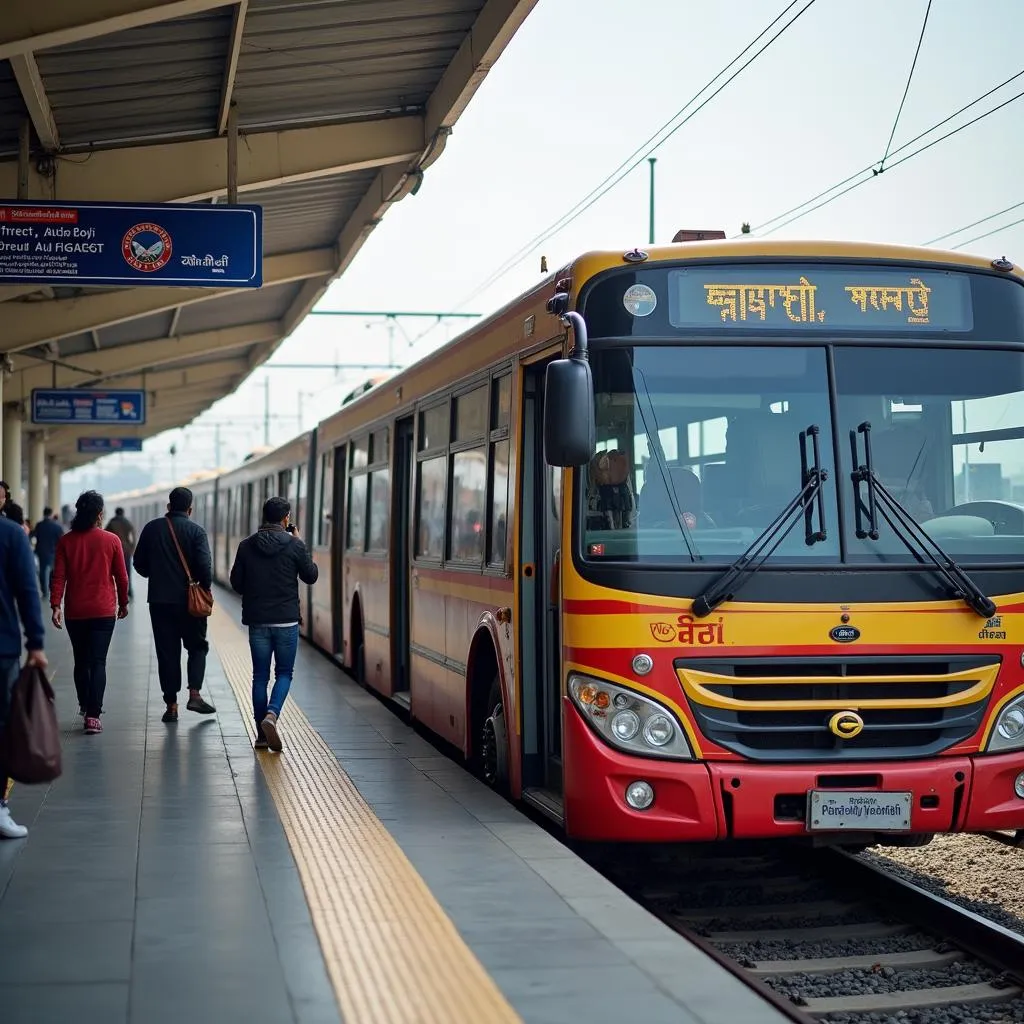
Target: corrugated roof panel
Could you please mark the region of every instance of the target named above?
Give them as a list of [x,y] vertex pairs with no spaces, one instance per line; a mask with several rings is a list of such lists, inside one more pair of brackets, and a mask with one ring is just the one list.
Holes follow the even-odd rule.
[[0,61],[0,155],[17,155],[20,124],[27,115],[24,103],[9,61]]
[[64,359],[97,351],[91,332],[87,332],[60,339],[59,344],[60,357]]
[[250,4],[241,48],[235,90],[240,124],[254,126],[339,119],[424,105],[482,7],[482,0],[334,0],[330,2],[280,2],[268,0]]
[[264,254],[271,255],[333,245],[349,217],[375,178],[376,171],[371,169],[291,184],[272,189],[244,193],[240,198],[243,202],[262,206],[264,213]]
[[249,291],[212,301],[197,303],[183,307],[178,326],[178,334],[188,334],[281,318],[302,286],[302,282],[293,282]]
[[231,8],[223,8],[207,14],[153,24],[37,54],[37,59],[63,145],[94,143],[98,145],[182,135],[215,134],[232,18]]
[[173,311],[164,312],[122,322],[105,327],[98,331],[101,349],[104,350],[138,342],[157,340],[167,337],[170,329]]

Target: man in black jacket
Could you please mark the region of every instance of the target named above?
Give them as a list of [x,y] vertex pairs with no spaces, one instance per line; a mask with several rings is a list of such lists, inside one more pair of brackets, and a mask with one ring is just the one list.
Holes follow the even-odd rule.
[[[285,498],[273,497],[264,502],[260,531],[240,542],[230,576],[231,585],[242,597],[242,622],[249,627],[249,640],[253,666],[252,699],[257,736],[255,748],[281,751],[282,745],[277,724],[291,684],[298,645],[300,610],[298,580],[310,586],[318,580],[318,569],[290,520],[290,504]],[[268,704],[267,692],[272,657],[275,669],[275,681]]]
[[205,530],[191,520],[193,495],[187,487],[176,487],[170,492],[166,515],[145,525],[138,538],[133,557],[134,568],[140,576],[149,580],[148,600],[157,658],[160,684],[166,708],[161,720],[166,723],[178,722],[177,698],[182,686],[181,648],[187,651],[188,710],[203,714],[213,714],[216,709],[201,696],[208,650],[206,617],[193,617],[188,611],[188,579],[170,530],[177,538],[193,579],[206,590],[212,589],[212,558]]

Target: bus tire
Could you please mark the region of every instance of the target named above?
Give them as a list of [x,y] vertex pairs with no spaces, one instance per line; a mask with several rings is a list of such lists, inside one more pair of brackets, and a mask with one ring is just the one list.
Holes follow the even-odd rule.
[[487,702],[485,706],[486,716],[482,725],[479,740],[481,778],[490,787],[500,793],[507,793],[509,784],[509,751],[507,727],[501,695],[500,682],[496,675],[491,685]]

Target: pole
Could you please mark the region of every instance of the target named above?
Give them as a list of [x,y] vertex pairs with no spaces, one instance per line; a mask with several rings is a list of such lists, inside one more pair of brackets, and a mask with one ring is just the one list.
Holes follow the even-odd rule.
[[19,126],[18,189],[17,199],[22,200],[28,200],[30,166],[30,121],[26,119]]
[[239,201],[239,111],[233,100],[227,109],[227,206],[235,206]]
[[270,380],[269,373],[265,378],[264,383],[264,446],[270,447],[270,389],[269,391]]
[[648,158],[650,170],[649,199],[649,244],[654,246],[655,240],[655,169],[656,157]]

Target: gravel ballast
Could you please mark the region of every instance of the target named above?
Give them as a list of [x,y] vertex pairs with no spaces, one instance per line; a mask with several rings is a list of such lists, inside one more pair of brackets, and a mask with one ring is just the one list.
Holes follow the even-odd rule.
[[917,848],[877,848],[860,855],[886,870],[1003,926],[1024,934],[1024,849],[1010,847],[982,836],[960,834],[937,836],[928,846]]
[[1024,999],[1016,999],[1008,1002],[988,1004],[957,1005],[939,1008],[900,1011],[894,1014],[879,1013],[863,1014],[834,1013],[820,1019],[831,1024],[1021,1024],[1024,1020]]

